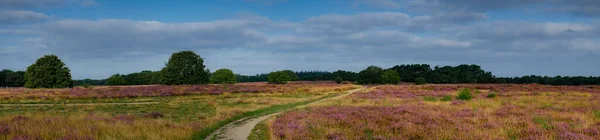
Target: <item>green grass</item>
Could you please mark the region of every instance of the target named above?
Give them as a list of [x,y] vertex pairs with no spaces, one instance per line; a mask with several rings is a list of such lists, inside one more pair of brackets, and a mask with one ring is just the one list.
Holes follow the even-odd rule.
[[424,97],[423,96],[423,100],[428,101],[432,101],[433,102],[437,101],[437,98],[428,96]]
[[450,95],[446,95],[444,96],[439,100],[442,101],[451,101],[452,100],[452,96]]
[[278,105],[274,105],[266,108],[259,109],[257,110],[244,113],[235,116],[218,122],[211,125],[194,134],[192,138],[198,140],[202,140],[206,139],[209,135],[221,127],[222,127],[237,120],[245,118],[252,118],[270,114],[295,108],[304,105],[320,100],[328,98],[335,96],[336,95],[328,95],[317,99],[306,101],[287,104]]
[[465,89],[467,88],[460,90],[457,97],[455,97],[459,100],[471,100],[473,98],[471,92],[471,90],[469,89]]
[[269,140],[270,138],[269,134],[271,133],[269,129],[269,127],[266,121],[262,121],[256,125],[251,132],[251,133],[247,139],[250,140]]
[[596,110],[592,110],[594,111],[592,112],[594,117],[595,118],[600,120],[600,109]]
[[542,129],[549,130],[554,128],[554,125],[553,127],[551,120],[552,122],[552,118],[549,116],[537,116],[533,118],[534,123],[539,124]]

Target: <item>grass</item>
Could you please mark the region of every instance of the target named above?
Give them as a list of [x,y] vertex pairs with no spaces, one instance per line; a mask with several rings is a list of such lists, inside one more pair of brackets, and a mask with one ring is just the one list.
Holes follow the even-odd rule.
[[467,88],[463,88],[465,89],[461,89],[459,92],[457,97],[455,97],[459,100],[470,100],[474,97],[472,97],[471,90]]
[[[597,104],[600,100],[600,86],[558,86],[524,85],[435,85],[429,85],[409,86],[405,85],[393,86],[380,86],[337,100],[326,101],[306,109],[292,111],[281,114],[270,123],[268,135],[275,139],[366,139],[372,138],[379,139],[600,139],[600,111]],[[471,100],[455,100],[451,102],[440,102],[454,93],[459,96],[465,89],[475,89],[481,93],[471,95]],[[313,130],[319,131],[319,134],[312,133]]]
[[[9,128],[7,133],[1,135],[8,139],[23,137],[31,139],[164,139],[189,139],[204,135],[227,123],[244,117],[261,115],[287,109],[305,103],[339,94],[356,86],[349,85],[329,85],[323,86],[316,84],[274,85],[274,86],[262,84],[257,87],[268,87],[273,91],[281,91],[277,88],[284,88],[283,92],[255,93],[225,93],[216,95],[198,94],[188,94],[158,97],[154,96],[141,96],[110,98],[86,98],[69,98],[62,98],[56,95],[45,94],[40,90],[35,90],[36,94],[54,98],[12,98],[0,100],[0,129]],[[151,103],[149,104],[103,104],[105,103]],[[230,89],[234,86],[224,86],[223,88]],[[19,94],[11,90],[9,94]],[[245,85],[246,89],[254,85]],[[25,106],[36,104],[40,106]],[[0,90],[0,94],[7,95]],[[65,93],[59,93],[62,97]],[[15,95],[21,97],[26,95]]]
[[250,140],[269,140],[271,139],[270,135],[271,131],[270,132],[269,125],[270,125],[269,120],[264,120],[266,121],[262,121],[256,125],[253,129],[251,133],[247,139]]

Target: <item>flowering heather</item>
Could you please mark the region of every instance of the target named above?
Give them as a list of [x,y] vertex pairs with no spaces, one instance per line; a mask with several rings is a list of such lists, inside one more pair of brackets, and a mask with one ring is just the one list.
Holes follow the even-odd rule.
[[286,85],[254,84],[217,85],[203,85],[181,86],[150,85],[148,86],[108,86],[89,88],[54,89],[4,89],[0,90],[0,99],[44,99],[56,97],[63,98],[120,98],[125,97],[129,98],[138,97],[166,96],[198,94],[217,95],[225,93],[293,93],[312,92],[311,90],[319,87],[331,90],[343,91],[349,89],[349,86],[342,86],[334,83],[312,82],[294,82],[294,83]]
[[[273,120],[270,127],[271,137],[275,139],[578,139],[600,139],[600,86],[562,86],[495,84],[473,85],[465,84],[463,85],[390,85],[378,86],[342,99],[325,102],[311,108],[284,113]],[[473,100],[457,100],[456,97],[460,89],[471,89]],[[453,97],[451,102],[440,100],[449,95]],[[496,97],[488,99],[488,93],[494,93]]]

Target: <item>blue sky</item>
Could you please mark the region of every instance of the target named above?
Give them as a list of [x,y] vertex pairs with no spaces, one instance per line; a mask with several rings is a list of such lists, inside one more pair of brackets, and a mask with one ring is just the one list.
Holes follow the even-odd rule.
[[561,75],[600,76],[600,41],[597,37],[600,33],[600,0],[516,0],[494,1],[468,0],[219,0],[209,1],[187,0],[183,1],[147,0],[0,0],[0,69],[23,70],[37,59],[45,54],[57,54],[70,68],[75,79],[90,78],[104,78],[117,73],[123,74],[145,70],[158,70],[163,67],[170,54],[180,50],[194,50],[205,59],[205,65],[212,70],[228,68],[237,73],[246,74],[264,73],[280,69],[332,71],[340,69],[358,71],[370,65],[385,67],[410,63],[425,63],[439,65],[477,64],[499,76],[544,75],[550,76]]

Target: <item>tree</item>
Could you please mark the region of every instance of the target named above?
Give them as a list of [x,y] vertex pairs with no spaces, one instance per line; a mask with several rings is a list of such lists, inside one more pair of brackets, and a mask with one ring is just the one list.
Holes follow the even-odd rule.
[[216,71],[211,75],[211,79],[212,83],[217,84],[235,84],[237,80],[236,81],[236,76],[231,70],[227,69],[220,69]]
[[106,84],[109,85],[126,85],[127,83],[124,77],[118,74],[114,74],[116,75],[113,75],[107,79]]
[[384,84],[396,84],[400,83],[401,79],[401,78],[396,71],[392,70],[385,70],[381,75],[381,82]]
[[415,84],[418,85],[422,85],[426,84],[426,79],[422,77],[419,77],[415,79]]
[[[346,81],[351,81],[353,82],[357,81],[358,77],[358,74],[355,72],[341,70],[337,70],[339,71],[336,71],[332,73],[332,77],[339,77]],[[335,80],[334,78],[333,80]]]
[[358,83],[361,84],[380,84],[382,83],[381,76],[383,69],[379,67],[375,66],[370,66],[364,70],[360,71],[359,74]]
[[291,81],[295,81],[299,80],[299,78],[297,74],[291,70],[283,70],[282,72],[289,76],[290,80]]
[[411,82],[415,82],[416,78],[420,77],[424,77],[428,75],[432,70],[429,64],[409,64],[407,65],[397,65],[389,69],[396,71],[401,78],[402,76],[402,81]]
[[203,63],[203,59],[193,51],[181,51],[172,54],[168,62],[165,67],[161,70],[163,76],[162,83],[168,85],[182,85],[203,84],[207,84],[210,82],[208,69],[205,69],[205,65]]
[[274,72],[271,72],[268,76],[268,82],[271,84],[285,84],[292,79],[291,76],[288,72],[284,71],[278,71]]
[[72,87],[74,82],[71,78],[70,70],[65,65],[56,55],[45,55],[37,60],[35,63],[28,67],[24,77],[26,81],[25,87],[30,88],[68,88]]
[[343,83],[343,79],[341,77],[338,77],[334,78],[334,81],[338,84],[342,84]]
[[17,72],[10,70],[7,69],[0,71],[0,87],[20,87],[24,86],[25,81],[24,76],[25,72],[21,71],[15,71]]

